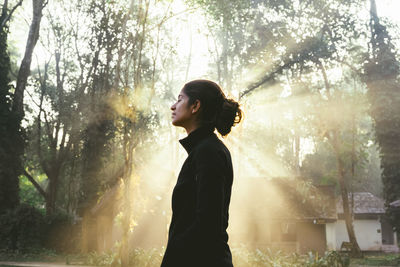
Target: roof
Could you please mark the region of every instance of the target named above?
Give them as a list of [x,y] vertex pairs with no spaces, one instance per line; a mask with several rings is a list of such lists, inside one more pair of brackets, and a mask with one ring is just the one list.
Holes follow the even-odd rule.
[[390,203],[390,206],[395,207],[400,207],[400,199],[395,201],[394,201]]
[[299,178],[275,178],[271,179],[263,178],[236,179],[233,189],[238,191],[232,194],[233,203],[238,209],[247,211],[247,216],[265,221],[272,220],[296,220],[307,221],[316,219],[337,220],[333,187],[324,186],[326,187],[317,188],[310,183]]
[[[385,213],[384,202],[381,198],[377,197],[372,194],[368,192],[356,192],[354,193],[353,194],[354,204],[354,208],[353,210],[354,214],[383,214]],[[343,214],[343,208],[342,199],[343,198],[339,197],[336,204],[337,212],[339,214]],[[351,193],[348,194],[349,197],[349,201],[351,201]]]

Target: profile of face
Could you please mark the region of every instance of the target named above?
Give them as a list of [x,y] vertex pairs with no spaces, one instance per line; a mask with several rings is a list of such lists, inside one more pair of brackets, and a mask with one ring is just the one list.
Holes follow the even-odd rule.
[[185,128],[186,129],[194,122],[195,118],[195,104],[189,105],[189,98],[185,93],[183,89],[182,89],[178,96],[178,98],[176,102],[171,106],[172,114],[172,124],[175,126],[180,126]]

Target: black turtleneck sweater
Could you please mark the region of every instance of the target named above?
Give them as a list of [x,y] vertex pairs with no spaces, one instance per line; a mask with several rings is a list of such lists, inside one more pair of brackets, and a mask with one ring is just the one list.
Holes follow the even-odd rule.
[[228,239],[227,229],[229,216],[228,212],[231,194],[231,190],[233,179],[233,172],[230,152],[213,132],[214,128],[202,127],[192,132],[180,142],[187,152],[188,156],[183,165],[172,195],[172,218],[169,231],[168,243],[161,267],[233,267],[230,249],[227,243]]

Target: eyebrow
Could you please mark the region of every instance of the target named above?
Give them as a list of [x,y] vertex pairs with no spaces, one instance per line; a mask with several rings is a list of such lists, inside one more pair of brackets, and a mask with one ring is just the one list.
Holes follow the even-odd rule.
[[184,96],[180,94],[179,93],[178,98],[182,97]]

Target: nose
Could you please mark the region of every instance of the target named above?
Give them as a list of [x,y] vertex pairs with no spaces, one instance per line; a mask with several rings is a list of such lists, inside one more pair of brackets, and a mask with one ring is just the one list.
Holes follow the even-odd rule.
[[170,107],[171,110],[175,110],[176,106],[175,108],[176,103],[174,104]]

